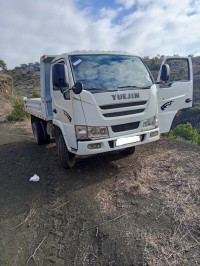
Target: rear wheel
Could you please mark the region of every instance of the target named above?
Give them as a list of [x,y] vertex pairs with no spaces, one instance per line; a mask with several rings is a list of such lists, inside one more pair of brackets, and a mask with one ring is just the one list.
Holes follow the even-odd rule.
[[75,165],[76,155],[68,151],[67,147],[66,146],[64,138],[61,132],[58,137],[57,144],[58,151],[58,155],[60,162],[63,167],[67,169],[71,168]]
[[43,136],[44,134],[43,138],[44,136],[44,144],[46,144],[50,143],[50,136],[51,135],[47,134],[46,128],[47,124],[45,121],[41,120],[40,123],[42,127],[43,131]]
[[39,121],[36,120],[32,122],[32,129],[35,140],[38,145],[40,145],[44,144],[44,136],[42,126]]
[[35,119],[33,120],[32,118],[32,128],[33,134],[37,144],[39,145],[48,144],[50,141],[50,136],[51,135],[47,134],[46,129],[46,123],[39,119]]
[[125,154],[130,155],[135,153],[135,146],[131,147],[125,149]]

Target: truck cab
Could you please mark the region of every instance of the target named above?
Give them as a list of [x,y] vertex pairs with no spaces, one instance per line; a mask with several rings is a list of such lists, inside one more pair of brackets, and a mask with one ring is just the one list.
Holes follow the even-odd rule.
[[[33,130],[36,141],[42,136],[42,144],[46,138],[48,140],[50,135],[55,137],[58,149],[58,154],[62,165],[67,168],[73,167],[76,155],[87,155],[100,153],[123,149],[126,153],[133,153],[137,145],[143,144],[158,140],[160,138],[160,134],[169,131],[174,117],[179,109],[192,107],[193,80],[191,59],[187,57],[166,57],[163,61],[156,83],[149,70],[140,57],[128,53],[110,52],[89,52],[77,51],[57,56],[43,56],[41,59],[41,99],[24,99],[25,107],[27,112],[31,113]],[[180,80],[170,80],[170,65],[176,65],[180,62],[186,64],[187,70],[184,79]],[[32,105],[36,105],[35,110]]]

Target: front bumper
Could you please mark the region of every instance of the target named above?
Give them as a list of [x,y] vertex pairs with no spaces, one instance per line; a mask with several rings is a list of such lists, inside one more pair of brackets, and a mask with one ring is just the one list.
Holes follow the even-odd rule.
[[[134,134],[124,135],[112,138],[102,139],[91,141],[78,141],[78,149],[76,152],[77,155],[86,155],[95,154],[113,151],[127,148],[151,142],[158,140],[159,140],[160,136],[159,128],[157,128],[155,129],[143,132],[139,132]],[[137,142],[126,144],[125,144],[121,146],[116,146],[116,140],[121,138],[132,137],[134,136],[141,136],[141,140]],[[90,144],[101,144],[101,148],[93,149],[89,149],[88,146]],[[150,134],[157,131],[158,133],[158,135],[154,137],[150,137]]]

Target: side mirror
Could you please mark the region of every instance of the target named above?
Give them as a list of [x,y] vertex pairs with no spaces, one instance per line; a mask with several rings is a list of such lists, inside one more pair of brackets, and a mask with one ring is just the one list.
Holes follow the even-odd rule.
[[69,84],[67,83],[66,70],[66,65],[62,64],[54,64],[52,68],[52,79],[53,85],[54,87],[58,87],[61,91],[62,93],[62,88],[67,87],[69,87]]
[[73,92],[76,94],[80,94],[82,92],[83,88],[83,84],[82,83],[78,81],[79,82],[76,82],[72,88]]
[[164,64],[163,66],[162,64],[161,75],[160,79],[165,82],[167,82],[169,78],[170,72],[170,68],[168,64]]

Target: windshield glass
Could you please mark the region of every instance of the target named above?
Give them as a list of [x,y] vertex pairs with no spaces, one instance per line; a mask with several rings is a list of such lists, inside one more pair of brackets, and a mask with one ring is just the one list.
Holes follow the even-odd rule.
[[72,56],[70,57],[75,79],[75,81],[79,81],[83,83],[83,88],[87,90],[88,89],[114,90],[118,89],[123,90],[134,88],[146,88],[152,86],[152,80],[145,66],[140,58],[134,56],[118,55],[78,55],[76,56]]

